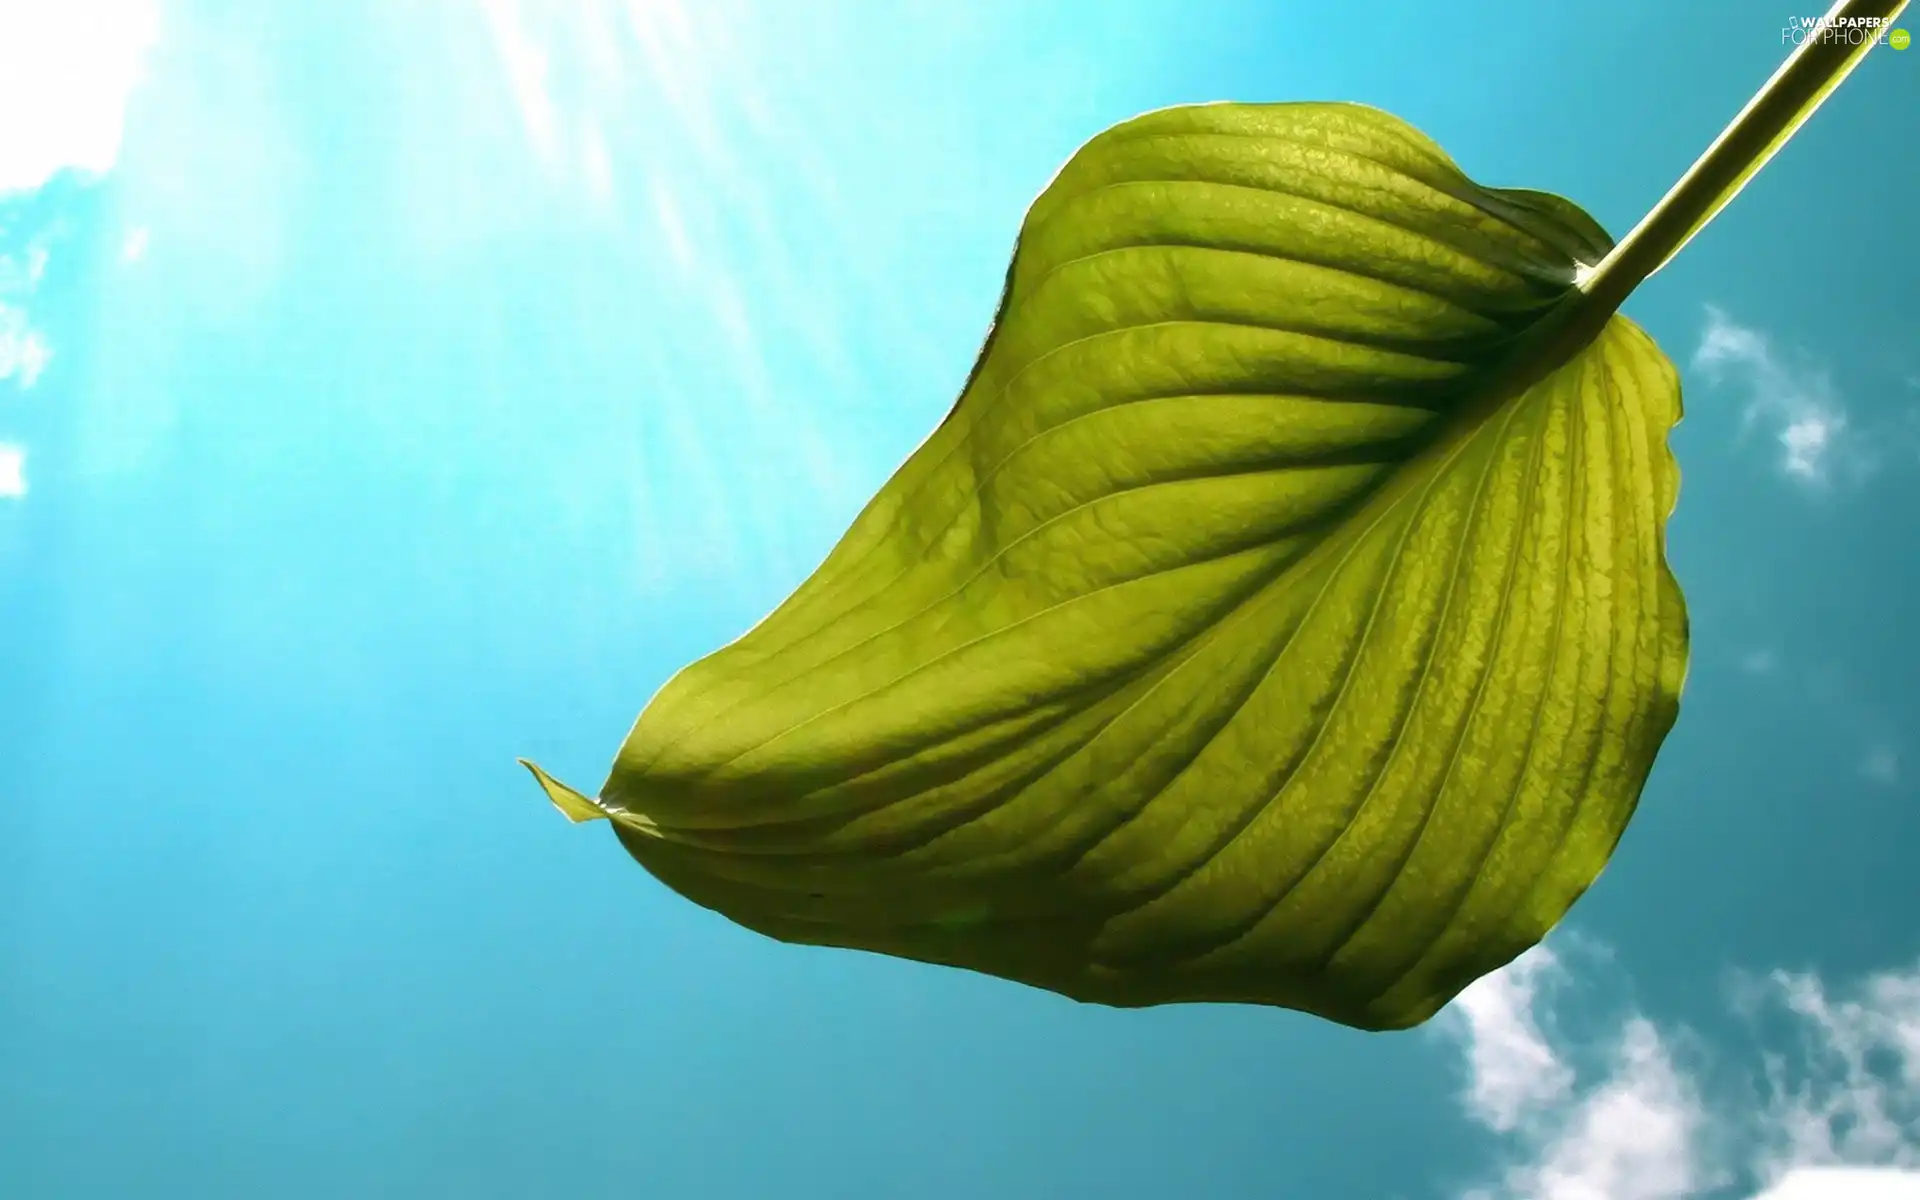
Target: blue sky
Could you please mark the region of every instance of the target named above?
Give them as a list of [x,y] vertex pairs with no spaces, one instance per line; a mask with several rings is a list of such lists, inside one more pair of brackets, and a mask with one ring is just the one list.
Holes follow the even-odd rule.
[[1481,983],[1421,1031],[1371,1037],[1288,1012],[1219,1007],[1108,1011],[954,971],[767,942],[675,898],[594,828],[569,827],[511,761],[523,753],[582,785],[599,779],[638,708],[675,669],[735,637],[803,579],[861,504],[944,413],[973,361],[1025,206],[1086,137],[1141,110],[1193,100],[1361,99],[1412,120],[1484,183],[1560,191],[1624,234],[1784,57],[1785,12],[1738,0],[1350,5],[1209,0],[951,4],[758,0],[503,0],[296,4],[0,0],[0,747],[0,1196],[56,1200],[135,1197],[1377,1197],[1383,1200],[1867,1200],[1920,1196],[1920,634],[1907,619],[1920,578],[1920,50],[1880,49],[1722,217],[1627,305],[1681,367],[1688,398],[1671,554],[1694,615],[1695,654],[1681,716],[1613,866],[1542,949]]

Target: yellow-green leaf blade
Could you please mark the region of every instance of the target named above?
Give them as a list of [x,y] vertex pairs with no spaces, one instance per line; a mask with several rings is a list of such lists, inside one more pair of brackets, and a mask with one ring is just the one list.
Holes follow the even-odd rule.
[[775,937],[958,964],[1113,1005],[1217,999],[1292,1006],[1372,1029],[1410,1025],[1540,937],[1594,879],[1624,827],[1675,709],[1686,648],[1685,615],[1662,548],[1675,477],[1665,438],[1679,415],[1677,378],[1646,336],[1618,317],[1583,344],[1541,334],[1566,313],[1578,272],[1607,253],[1605,232],[1564,199],[1476,186],[1431,142],[1392,116],[1360,106],[1302,104],[1169,109],[1114,128],[1083,147],[1028,213],[993,333],[955,410],[885,487],[814,576],[748,635],[670,680],[636,723],[599,801],[635,858],[683,895]]

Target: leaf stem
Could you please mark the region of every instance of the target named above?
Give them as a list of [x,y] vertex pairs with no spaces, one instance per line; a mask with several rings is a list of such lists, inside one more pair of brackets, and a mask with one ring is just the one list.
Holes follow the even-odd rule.
[[[1905,6],[1908,0],[1839,0],[1805,37],[1790,56],[1657,205],[1601,261],[1580,275],[1576,285],[1585,295],[1585,304],[1611,314],[1641,282],[1666,263],[1743,188],[1859,63]],[[1879,18],[1881,26],[1862,30],[1859,18]],[[1784,41],[1794,28],[1790,25],[1782,32]]]

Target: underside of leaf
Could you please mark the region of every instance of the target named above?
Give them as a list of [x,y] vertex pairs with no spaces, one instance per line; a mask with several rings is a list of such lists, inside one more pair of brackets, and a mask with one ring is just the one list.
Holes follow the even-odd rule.
[[1169,108],[1114,127],[1081,149],[1034,204],[1023,225],[994,329],[952,413],[882,489],[814,576],[750,633],[676,675],[643,711],[596,802],[541,778],[574,819],[606,813],[632,856],[678,893],[772,937],[967,967],[1110,1005],[1222,1000],[1287,1006],[1372,1030],[1410,1026],[1545,935],[1608,862],[1676,712],[1688,645],[1684,606],[1663,551],[1678,478],[1665,441],[1680,412],[1676,372],[1647,336],[1623,317],[1555,338],[1578,272],[1607,254],[1608,236],[1570,202],[1538,192],[1481,188],[1408,124],[1356,104],[1278,104]]

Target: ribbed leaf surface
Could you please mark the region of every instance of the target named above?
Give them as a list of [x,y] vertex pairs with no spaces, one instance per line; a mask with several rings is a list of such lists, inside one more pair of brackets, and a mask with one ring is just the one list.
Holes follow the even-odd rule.
[[1102,133],[1075,155],[1027,214],[993,332],[955,409],[876,497],[814,576],[748,635],[678,674],[644,710],[596,803],[540,778],[574,816],[608,814],[633,857],[676,891],[770,936],[968,967],[1111,1005],[1213,1000],[1286,1005],[1367,1029],[1410,1026],[1545,935],[1606,864],[1675,715],[1688,647],[1684,606],[1662,546],[1678,480],[1665,440],[1680,413],[1676,372],[1644,332],[1618,316],[1582,347],[1534,336],[1610,243],[1595,222],[1557,196],[1476,186],[1428,139],[1388,114],[1349,104],[1188,107],[1155,112]]

